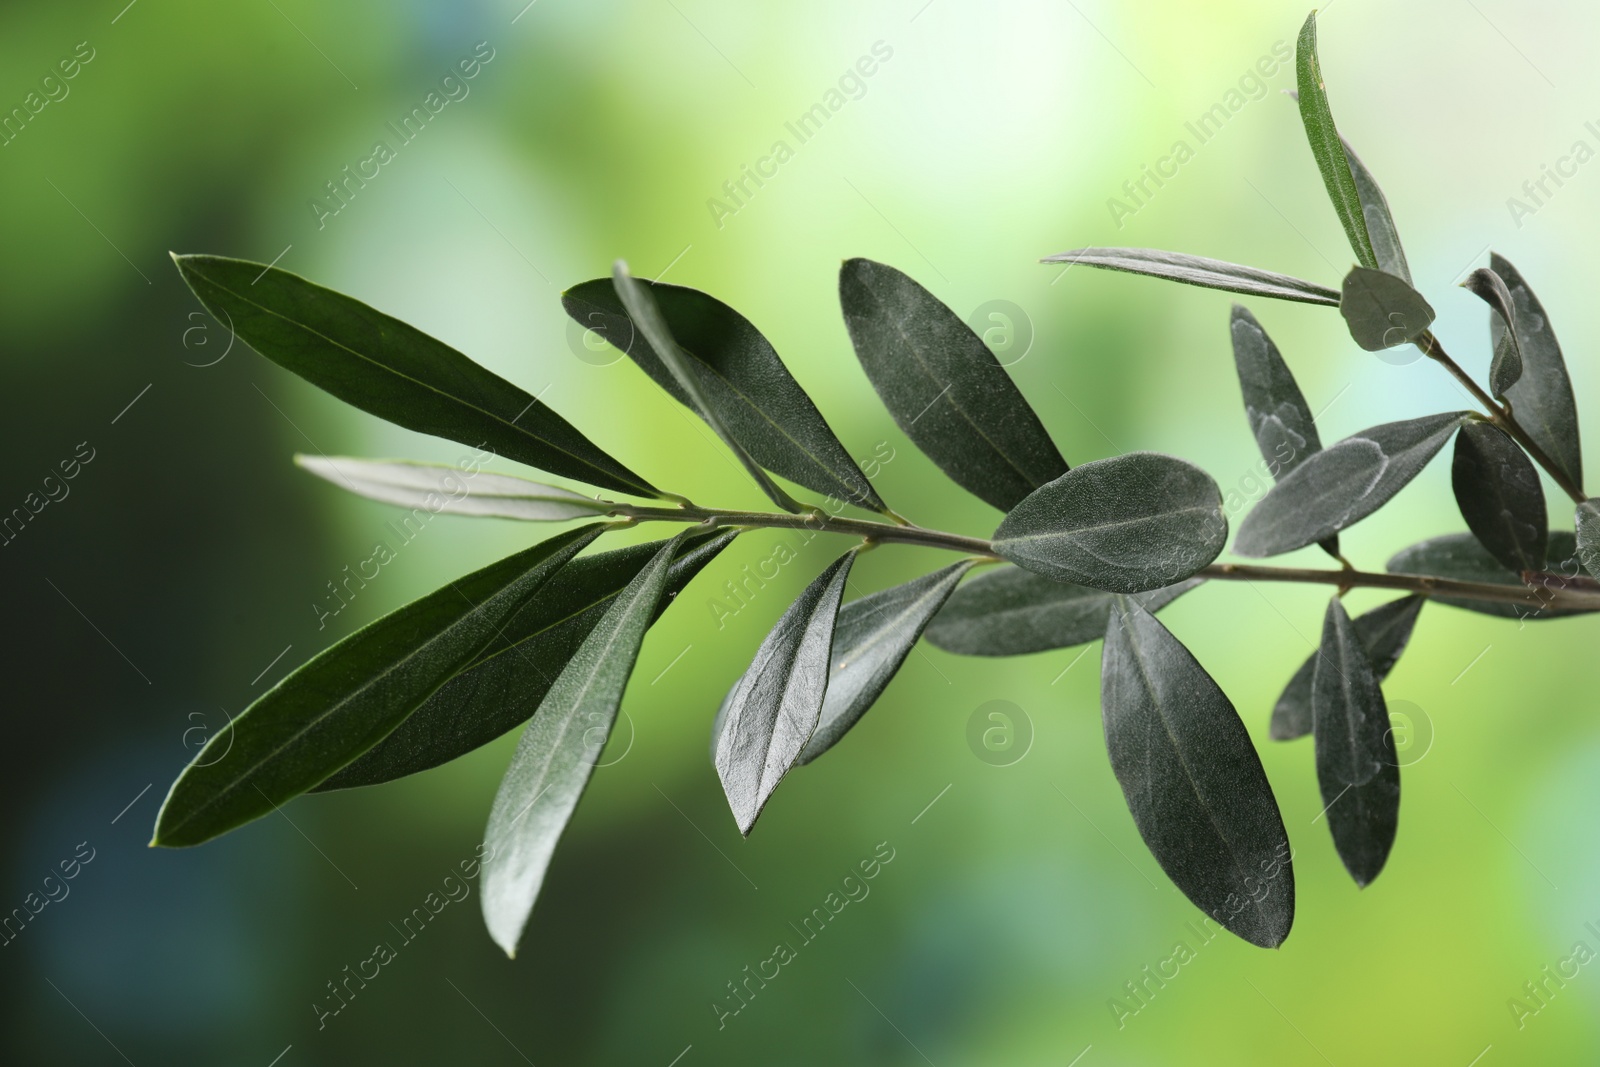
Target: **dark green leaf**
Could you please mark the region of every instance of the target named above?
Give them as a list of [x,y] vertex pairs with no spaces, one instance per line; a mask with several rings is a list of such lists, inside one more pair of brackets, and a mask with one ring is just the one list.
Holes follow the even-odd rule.
[[[795,380],[767,339],[737,311],[704,293],[685,287],[640,281],[651,292],[689,370],[695,374],[704,399],[720,413],[728,429],[753,458],[765,468],[807,488],[874,511],[887,512],[887,508],[806,393]],[[574,320],[626,345],[624,351],[660,386],[691,410],[696,407],[666,364],[634,329],[608,278],[579,284],[562,295],[563,306]]]
[[555,680],[520,739],[496,794],[483,840],[490,850],[483,864],[481,906],[491,937],[509,956],[513,956],[545,877],[553,851],[590,779],[615,722],[620,703],[647,630],[653,620],[667,584],[669,566],[685,535],[681,534],[663,546],[612,603]]
[[817,726],[796,763],[807,764],[835,745],[873,705],[896,674],[928,624],[975,561],[963,560],[923,577],[846,603],[839,611],[834,634],[829,682]]
[[[963,583],[929,625],[925,637],[935,646],[952,653],[985,656],[1007,656],[1082,645],[1103,638],[1115,594],[1053,579],[1013,566],[1003,566]],[[1192,577],[1177,584],[1135,595],[1133,599],[1153,614],[1204,581]]]
[[1360,264],[1375,269],[1380,267],[1367,227],[1363,203],[1329,105],[1317,52],[1316,12],[1312,11],[1304,23],[1297,42],[1296,57],[1298,105],[1308,141],[1332,203]]
[[1341,137],[1341,142],[1361,203],[1363,216],[1375,256],[1377,268],[1411,283],[1412,279],[1397,230],[1387,200],[1373,176],[1347,141]]
[[1406,282],[1390,274],[1374,269],[1355,266],[1345,278],[1341,292],[1340,310],[1354,339],[1364,350],[1376,352],[1414,341],[1425,333],[1435,318],[1435,312],[1422,296]]
[[1159,250],[1135,248],[1086,247],[1048,257],[1042,262],[1077,264],[1156,277],[1196,286],[1232,292],[1328,306],[1338,306],[1340,294],[1335,290],[1290,276],[1207,258]]
[[[1432,598],[1441,603],[1493,616],[1535,620],[1591,613],[1590,609],[1548,608],[1548,591],[1541,587],[1527,585],[1519,573],[1508,571],[1488,553],[1473,534],[1463,532],[1436,537],[1404,549],[1389,560],[1385,568],[1392,573],[1431,576],[1464,581],[1492,583],[1526,590],[1526,599],[1520,604],[1442,596]],[[1564,581],[1584,582],[1573,532],[1550,530],[1547,551],[1549,571],[1557,585]]]
[[1491,337],[1494,352],[1490,373],[1491,392],[1497,397],[1504,398],[1507,391],[1523,374],[1523,364],[1516,329],[1516,317],[1513,298],[1503,279],[1490,268],[1479,268],[1460,284],[1489,304],[1492,310],[1491,325]]
[[1397,831],[1400,797],[1399,765],[1385,701],[1371,660],[1337,595],[1327,609],[1320,650],[1316,660],[1312,689],[1315,752],[1319,784],[1325,816],[1341,859],[1358,886],[1365,887],[1379,874],[1389,855]]
[[910,277],[889,266],[860,258],[847,261],[840,271],[840,297],[845,319],[858,359],[900,429],[955,482],[1004,512],[1034,490],[1068,469],[1041,422],[983,341],[951,310]]
[[[1425,599],[1417,594],[1386,603],[1363,614],[1354,620],[1354,630],[1371,662],[1374,675],[1380,682],[1388,676],[1406,647]],[[1313,727],[1313,676],[1319,654],[1313,653],[1296,672],[1277,701],[1271,717],[1270,736],[1275,740],[1290,740],[1311,734]]]
[[1546,507],[1538,472],[1523,450],[1505,433],[1489,423],[1473,421],[1462,427],[1456,442],[1452,474],[1456,501],[1469,528],[1495,559],[1512,571],[1542,571],[1545,566],[1548,531]]
[[1126,598],[1118,596],[1106,631],[1102,671],[1103,724],[1111,764],[1141,836],[1167,875],[1198,908],[1237,935],[1261,947],[1277,947],[1287,936],[1293,921],[1294,885],[1289,843],[1274,796],[1246,730],[1225,694],[1186,648],[1150,614]]
[[[1582,485],[1582,463],[1578,417],[1573,391],[1561,350],[1543,306],[1516,268],[1502,257],[1491,252],[1491,267],[1504,281],[1513,298],[1516,314],[1516,332],[1523,363],[1523,376],[1507,390],[1506,399],[1512,404],[1519,424],[1574,485]],[[1497,350],[1504,327],[1491,318],[1491,334]]]
[[458,580],[379,619],[342,640],[292,672],[215,735],[175,782],[159,814],[153,844],[178,847],[202,843],[263,815],[322,782],[384,738],[435,691],[490,646],[500,628],[523,605],[536,596],[565,563],[607,528],[597,524],[569,531]]
[[783,777],[792,768],[818,725],[828,683],[831,652],[839,604],[856,552],[852,549],[824,570],[789,607],[762,644],[749,668],[730,694],[714,754],[715,765],[741,834],[748,835],[761,811]]
[[1600,499],[1591,498],[1578,506],[1575,513],[1576,531],[1576,550],[1584,567],[1592,577],[1600,578]]
[[803,506],[776,484],[745,448],[731,430],[721,408],[708,397],[702,377],[693,370],[693,359],[678,346],[657,304],[653,292],[631,276],[625,262],[617,260],[613,269],[613,286],[618,299],[652,351],[665,365],[689,404],[712,428],[771,500],[782,509],[793,512],[803,511]]
[[1408,484],[1466,420],[1470,413],[1454,412],[1377,426],[1348,437],[1311,457],[1276,485],[1241,522],[1233,550],[1242,556],[1257,557],[1276,555],[1316,543],[1370,515]]
[[191,255],[173,257],[184,279],[215,318],[262,355],[353,406],[408,429],[452,439],[558,475],[628,494],[661,496],[655,488],[599,449],[546,405],[446,345],[362,303],[278,269],[235,259]]
[[1276,346],[1251,313],[1241,305],[1234,304],[1230,327],[1236,367],[1250,427],[1270,473],[1275,479],[1285,475],[1322,448],[1313,416],[1292,374]]
[[1207,473],[1180,459],[1152,452],[1136,452],[1083,464],[1036,491],[1012,509],[994,533],[995,552],[1014,563],[1058,581],[1072,582],[1114,592],[1131,593],[1156,589],[1186,579],[1213,561],[1226,543],[1227,527],[1219,487]]
[[296,465],[334,484],[371,499],[426,513],[508,518],[526,521],[561,521],[607,514],[616,505],[527,479],[482,471],[464,471],[456,466],[428,464],[399,460],[370,460],[351,457],[331,457],[296,454]]
[[[620,592],[666,542],[657,541],[576,558],[559,571],[546,587],[504,625],[489,648],[424,702],[409,718],[373,748],[322,784],[317,791],[373,785],[441,765],[494,740],[530,717],[560,672]],[[667,595],[657,607],[657,615],[737,535],[734,531],[696,531],[683,542],[669,572]]]

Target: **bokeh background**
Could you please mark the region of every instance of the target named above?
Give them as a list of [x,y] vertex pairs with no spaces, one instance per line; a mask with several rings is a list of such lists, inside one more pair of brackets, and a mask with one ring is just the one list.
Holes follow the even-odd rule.
[[[1415,707],[1401,834],[1383,878],[1359,892],[1342,871],[1322,823],[1309,744],[1267,741],[1269,706],[1318,633],[1323,591],[1237,584],[1191,593],[1164,616],[1230,694],[1257,742],[1296,847],[1299,921],[1281,951],[1193,937],[1195,910],[1167,883],[1139,840],[1105,760],[1098,719],[1097,646],[1003,661],[964,660],[924,647],[844,745],[788,779],[750,840],[739,839],[705,752],[716,703],[792,596],[841,545],[820,539],[731,617],[709,603],[740,568],[771,556],[780,534],[745,536],[684,594],[648,641],[610,752],[573,821],[515,963],[490,945],[472,898],[449,908],[320,1030],[314,1002],[474,850],[513,737],[399,784],[311,798],[192,852],[145,849],[160,797],[201,741],[289,668],[374,617],[543,534],[524,525],[439,517],[323,630],[315,607],[395,515],[295,471],[294,451],[457,460],[463,447],[380,426],[228,341],[179,283],[169,249],[275,261],[429,330],[547,401],[643,475],[709,503],[759,504],[757,492],[638,370],[569,334],[557,293],[626,256],[636,272],[713,291],[763,328],[857,456],[894,450],[877,481],[886,500],[924,524],[983,534],[999,516],[943,480],[892,425],[854,361],[835,301],[838,263],[858,254],[897,264],[980,324],[1073,463],[1137,448],[1184,454],[1249,499],[1262,492],[1229,356],[1226,295],[1036,262],[1078,244],[1138,244],[1208,254],[1336,284],[1351,259],[1287,100],[1292,70],[1240,84],[1261,58],[1292,47],[1305,7],[1267,2],[736,4],[716,0],[188,3],[99,0],[0,9],[0,111],[21,106],[61,58],[93,56],[0,152],[0,368],[5,511],[86,442],[94,458],[0,555],[7,608],[0,911],[20,906],[61,859],[92,854],[69,888],[0,950],[0,1056],[12,1063],[971,1064],[1593,1063],[1600,1058],[1600,966],[1585,966],[1521,1019],[1508,1002],[1583,944],[1600,951],[1600,732],[1594,717],[1596,619],[1520,625],[1431,606],[1386,691]],[[1340,125],[1385,185],[1422,290],[1440,311],[1442,339],[1476,373],[1487,366],[1486,309],[1454,284],[1493,247],[1520,265],[1553,315],[1587,416],[1598,396],[1592,264],[1600,163],[1586,163],[1530,215],[1507,203],[1581,141],[1600,149],[1600,10],[1575,2],[1338,0],[1321,18],[1323,62]],[[1377,422],[1465,405],[1427,361],[1395,366],[1359,352],[1327,309],[1256,302],[1332,439]],[[883,841],[895,860],[777,979],[721,1024],[713,1004]],[[494,54],[469,87],[331,218],[309,206],[481,41]],[[1421,537],[1461,529],[1440,459],[1390,508],[1345,535],[1348,555],[1369,568]],[[784,130],[878,44],[893,54],[804,146]],[[796,155],[730,215],[707,204],[781,138]],[[1109,1004],[1181,940],[1196,957],[1130,1017]],[[1118,214],[1107,202],[1182,139],[1195,151],[1175,178]],[[875,551],[856,571],[860,592],[922,573],[938,553]],[[1015,730],[999,755],[969,744],[969,723],[1007,701]],[[1204,145],[1186,127],[1235,88],[1245,102]]]

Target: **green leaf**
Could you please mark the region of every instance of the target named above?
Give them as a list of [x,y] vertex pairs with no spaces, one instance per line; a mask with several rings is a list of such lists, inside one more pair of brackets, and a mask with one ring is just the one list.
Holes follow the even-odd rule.
[[[1516,316],[1513,298],[1503,279],[1490,268],[1478,268],[1460,284],[1489,304],[1492,310],[1491,321],[1491,338],[1494,352],[1490,373],[1491,392],[1502,399],[1524,372],[1519,342],[1516,331]],[[1496,330],[1496,320],[1500,325]]]
[[515,519],[526,521],[563,521],[575,518],[592,518],[610,512],[616,504],[522,478],[475,470],[467,472],[456,466],[419,463],[401,460],[376,460],[296,454],[296,465],[334,484],[370,499],[430,514],[448,514]]
[[[317,788],[323,791],[382,783],[443,764],[494,740],[530,718],[557,676],[617,596],[667,542],[657,541],[579,557],[564,566],[538,595],[505,623],[491,646],[429,698],[390,735]],[[683,542],[669,571],[667,595],[657,607],[658,615],[735,536],[737,531],[694,532]]]
[[1086,247],[1048,257],[1041,262],[1076,264],[1155,277],[1191,285],[1237,293],[1329,306],[1339,305],[1339,291],[1289,276],[1208,258],[1158,250],[1137,248]]
[[835,745],[873,705],[894,677],[929,623],[975,561],[968,558],[915,580],[850,601],[840,609],[835,627],[828,684],[817,727],[798,758],[797,765],[807,764]]
[[1219,487],[1205,471],[1175,457],[1149,452],[1134,452],[1081,465],[1036,491],[1012,509],[994,533],[994,552],[1012,562],[1053,579],[1120,593],[1133,593],[1160,588],[1189,577],[1213,561],[1226,543],[1228,529]]
[[1298,104],[1307,139],[1332,203],[1360,264],[1375,269],[1380,266],[1368,230],[1363,203],[1345,151],[1345,146],[1337,130],[1328,101],[1317,52],[1316,12],[1312,11],[1303,25],[1297,42],[1296,57]]
[[714,763],[741,833],[747,836],[764,806],[784,776],[792,768],[818,725],[829,678],[830,658],[840,600],[857,550],[852,549],[826,568],[789,607],[762,644],[749,668],[729,695],[714,754]]
[[[704,400],[718,411],[729,431],[761,466],[811,490],[885,514],[888,509],[811,400],[789,372],[768,340],[744,317],[727,305],[695,289],[641,281],[654,297],[688,370],[694,373]],[[695,404],[648,342],[637,335],[608,278],[579,284],[562,295],[563,306],[575,321],[625,345],[624,352],[659,385],[681,403],[694,410]]]
[[1124,597],[1117,597],[1105,636],[1101,695],[1104,730],[1111,764],[1140,834],[1167,875],[1196,906],[1239,937],[1263,947],[1276,947],[1286,939],[1293,921],[1294,885],[1289,843],[1273,793],[1246,730],[1225,694],[1186,648],[1150,614]]
[[[1435,537],[1402,550],[1388,561],[1386,568],[1391,573],[1431,576],[1464,581],[1490,583],[1525,589],[1528,593],[1523,603],[1518,604],[1444,596],[1434,597],[1438,602],[1488,615],[1523,620],[1535,620],[1592,613],[1592,609],[1549,608],[1542,589],[1525,583],[1519,573],[1506,570],[1481,544],[1473,534],[1464,532]],[[1555,582],[1588,582],[1583,578],[1573,532],[1550,530],[1546,556],[1551,564],[1549,571]]]
[[[950,653],[982,656],[1007,656],[1070,647],[1102,639],[1116,594],[1053,579],[1013,566],[1002,566],[961,584],[925,631],[928,642]],[[1152,614],[1204,582],[1201,578],[1194,578],[1132,597]]]
[[1526,454],[1509,436],[1491,424],[1474,421],[1463,426],[1456,441],[1452,475],[1456,501],[1469,529],[1498,562],[1513,571],[1541,571],[1545,568],[1548,532],[1546,507],[1538,472]]
[[1364,350],[1376,352],[1414,341],[1425,333],[1435,318],[1435,312],[1422,296],[1404,280],[1375,269],[1354,267],[1346,277],[1342,289],[1340,307],[1352,337]]
[[407,429],[447,438],[559,475],[625,493],[659,498],[661,492],[595,446],[548,406],[444,344],[364,304],[285,271],[255,263],[212,256],[173,256],[182,276],[210,314],[265,357],[351,405]]
[[[1381,682],[1393,669],[1408,643],[1425,598],[1419,595],[1411,595],[1384,604],[1357,617],[1353,623],[1355,633],[1371,662],[1374,675]],[[1314,653],[1307,658],[1288,683],[1273,709],[1269,734],[1273,740],[1290,740],[1311,734],[1313,729],[1313,674],[1320,654]]]
[[1453,412],[1376,426],[1342,440],[1310,458],[1273,487],[1241,522],[1233,551],[1248,558],[1276,555],[1319,542],[1372,514],[1413,479],[1471,415],[1467,412]]
[[1392,848],[1398,824],[1400,796],[1399,766],[1386,704],[1372,663],[1338,596],[1332,597],[1328,607],[1312,685],[1315,755],[1324,813],[1341,860],[1359,887],[1365,887],[1380,873]]
[[719,407],[708,397],[700,376],[693,371],[692,359],[679,348],[658,306],[651,290],[632,277],[624,261],[618,259],[613,266],[613,286],[618,299],[652,351],[665,365],[690,404],[712,428],[771,500],[779,507],[790,512],[801,512],[805,508],[773,481],[733,434]]
[[850,338],[865,372],[900,429],[954,481],[1000,510],[1008,510],[1033,490],[1066,471],[1068,467],[1033,410],[985,344],[955,313],[910,277],[889,266],[859,258],[846,261],[840,273],[840,298]]
[[596,524],[564,533],[464,577],[381,618],[341,640],[288,675],[214,736],[174,783],[159,814],[153,845],[178,847],[199,844],[261,816],[319,784],[377,743],[453,676],[491,645],[498,631],[521,606],[536,597],[563,565],[607,528]]
[[[1491,267],[1504,281],[1515,304],[1516,334],[1523,363],[1523,376],[1506,390],[1506,398],[1513,407],[1519,424],[1574,485],[1582,485],[1582,462],[1578,416],[1572,387],[1560,347],[1543,307],[1518,270],[1499,254],[1491,253]],[[1491,336],[1497,351],[1504,326],[1491,319]]]
[[1341,144],[1359,196],[1366,228],[1375,256],[1377,268],[1411,283],[1412,277],[1387,200],[1374,177],[1355,152],[1347,140],[1341,137]]
[[1576,533],[1576,551],[1589,575],[1600,579],[1600,499],[1592,498],[1578,505],[1575,513]]
[[492,939],[513,958],[558,841],[588,783],[608,739],[647,630],[653,620],[667,584],[669,566],[685,535],[681,534],[663,546],[612,603],[555,680],[520,739],[496,794],[483,840],[490,850],[484,861],[481,906]]

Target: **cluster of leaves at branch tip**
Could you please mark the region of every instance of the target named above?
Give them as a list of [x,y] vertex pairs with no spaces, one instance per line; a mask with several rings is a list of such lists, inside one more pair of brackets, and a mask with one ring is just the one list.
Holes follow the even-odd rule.
[[[1428,413],[1367,428],[1326,446],[1288,361],[1250,309],[1232,305],[1229,332],[1247,427],[1273,485],[1238,525],[1234,553],[1259,558],[1320,545],[1342,568],[1315,572],[1214,563],[1229,541],[1229,514],[1215,479],[1184,459],[1143,450],[1069,464],[1009,373],[956,313],[908,274],[869,259],[846,260],[837,281],[842,321],[862,371],[898,429],[954,484],[1003,514],[988,539],[922,529],[890,508],[770,342],[746,316],[699,290],[636,279],[624,263],[561,296],[571,318],[612,342],[674,402],[705,423],[778,512],[704,508],[632,471],[531,394],[385,313],[275,267],[212,256],[173,257],[200,302],[261,355],[358,408],[405,428],[461,442],[589,488],[583,491],[491,471],[452,481],[453,469],[406,461],[301,455],[296,462],[323,480],[390,506],[512,521],[584,523],[462,577],[344,637],[283,678],[219,734],[176,779],[158,816],[153,845],[193,846],[245,825],[303,793],[378,784],[440,765],[523,727],[487,820],[483,910],[490,937],[510,955],[522,941],[558,843],[601,761],[648,632],[682,590],[747,528],[804,526],[861,539],[827,564],[783,612],[711,719],[711,759],[739,833],[748,834],[788,774],[841,744],[886,692],[920,639],[957,655],[1011,656],[1103,641],[1101,703],[1107,753],[1136,829],[1173,883],[1212,919],[1257,946],[1281,945],[1295,917],[1292,848],[1262,764],[1234,704],[1156,613],[1206,582],[1252,575],[1409,592],[1352,619],[1336,594],[1326,610],[1319,647],[1290,678],[1269,718],[1273,740],[1312,736],[1315,773],[1335,850],[1358,886],[1379,875],[1398,839],[1399,765],[1382,688],[1430,600],[1492,616],[1542,620],[1600,610],[1600,501],[1584,497],[1576,405],[1563,358],[1543,307],[1517,268],[1497,255],[1463,284],[1489,306],[1489,392],[1472,387],[1486,410]],[[1356,261],[1336,287],[1195,255],[1089,246],[1049,258],[1233,293],[1338,308],[1352,339],[1369,352],[1410,343],[1470,384],[1430,331],[1436,313],[1414,286],[1389,204],[1371,171],[1336,129],[1318,59],[1314,12],[1298,37],[1296,99],[1312,158]],[[1395,553],[1384,575],[1358,571],[1341,556],[1340,534],[1393,500],[1453,438],[1452,484],[1467,532],[1446,532]],[[849,598],[853,562],[867,546],[900,543],[958,551],[962,557],[901,584]],[[675,537],[591,552],[602,535],[645,521],[685,523]],[[1575,530],[1551,529],[1539,468],[1575,500]]]

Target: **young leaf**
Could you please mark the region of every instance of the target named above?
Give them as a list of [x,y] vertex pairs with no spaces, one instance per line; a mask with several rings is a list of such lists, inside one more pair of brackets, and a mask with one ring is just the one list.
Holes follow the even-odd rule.
[[[1431,576],[1464,581],[1490,583],[1526,589],[1524,603],[1517,604],[1446,596],[1434,597],[1438,602],[1488,615],[1523,620],[1536,620],[1592,613],[1592,609],[1550,608],[1545,590],[1525,583],[1520,573],[1505,570],[1471,533],[1456,533],[1433,538],[1402,550],[1388,561],[1386,568],[1391,573]],[[1553,529],[1549,534],[1547,553],[1549,573],[1567,580],[1584,581],[1573,533]]]
[[902,665],[929,622],[974,563],[970,558],[914,580],[852,601],[840,608],[834,633],[829,680],[818,724],[797,760],[797,765],[807,764],[835,745],[874,704]]
[[762,644],[749,668],[730,694],[713,760],[741,834],[748,835],[767,800],[798,758],[818,725],[829,677],[831,653],[839,604],[856,551],[851,549],[823,571],[789,607]]
[[[1506,390],[1506,398],[1513,406],[1518,422],[1574,485],[1582,485],[1582,462],[1577,411],[1571,384],[1561,350],[1543,306],[1516,268],[1500,255],[1491,252],[1491,267],[1504,281],[1514,301],[1518,345],[1523,364],[1523,375]],[[1491,318],[1491,337],[1498,351],[1504,326]]]
[[1497,561],[1513,571],[1541,571],[1545,568],[1548,533],[1546,507],[1538,472],[1523,450],[1505,433],[1489,423],[1473,421],[1463,426],[1456,441],[1452,474],[1456,501],[1469,529]]
[[1523,363],[1516,328],[1516,317],[1514,301],[1503,279],[1490,268],[1478,268],[1461,284],[1489,304],[1492,310],[1491,323],[1491,338],[1493,346],[1493,357],[1490,372],[1490,383],[1492,394],[1502,399],[1523,373]]
[[1331,112],[1317,54],[1316,12],[1312,11],[1304,23],[1297,42],[1296,67],[1299,109],[1308,141],[1332,203],[1360,264],[1376,270],[1380,266],[1368,231],[1362,200]]
[[1187,578],[1213,561],[1225,545],[1228,531],[1219,487],[1207,473],[1180,459],[1152,452],[1136,452],[1083,464],[1041,488],[1013,508],[994,533],[996,554],[1049,578],[1124,594],[1153,590]]
[[[811,490],[882,513],[888,509],[811,400],[789,372],[768,340],[737,311],[701,291],[672,285],[641,281],[654,297],[687,368],[695,375],[705,402],[715,407],[729,431],[761,466]],[[661,387],[691,410],[696,406],[670,369],[634,329],[608,278],[576,285],[561,296],[566,312],[581,325],[601,329],[608,339],[631,339],[624,352]]]
[[910,277],[886,265],[860,258],[847,261],[840,270],[840,297],[847,328],[862,367],[900,429],[954,481],[1000,510],[1008,510],[1029,493],[1067,470],[1067,466],[1031,407],[982,340],[951,310]]
[[804,511],[804,507],[773,481],[733,434],[720,408],[708,398],[700,377],[692,368],[692,359],[679,348],[658,307],[652,291],[632,277],[625,262],[617,260],[613,268],[613,283],[616,295],[654,354],[663,362],[692,406],[712,428],[771,500],[782,509],[792,512]]
[[1373,513],[1409,483],[1469,417],[1469,412],[1453,412],[1376,426],[1342,440],[1316,454],[1275,485],[1241,522],[1233,551],[1248,558],[1276,555],[1319,542]]
[[563,521],[574,518],[591,518],[611,512],[614,502],[593,499],[571,491],[511,476],[481,471],[467,473],[454,466],[417,463],[400,460],[372,460],[349,457],[329,457],[298,454],[293,458],[298,466],[334,484],[374,500],[432,514],[451,514],[535,521]]
[[1207,258],[1153,249],[1086,247],[1047,257],[1045,263],[1083,264],[1099,268],[1145,275],[1196,286],[1244,294],[1329,306],[1338,306],[1340,298],[1338,291],[1290,276]]
[[[1380,682],[1385,679],[1396,664],[1408,643],[1425,598],[1419,595],[1410,595],[1384,604],[1357,617],[1353,622],[1354,632],[1371,661],[1374,675]],[[1269,733],[1273,740],[1290,740],[1311,734],[1313,729],[1313,676],[1320,654],[1314,653],[1307,658],[1288,683],[1273,709]]]
[[490,850],[484,862],[481,907],[492,939],[513,958],[555,848],[589,780],[612,729],[627,682],[667,584],[669,565],[685,535],[681,534],[663,546],[614,601],[555,680],[520,739],[496,794],[483,840]]
[[317,785],[381,740],[435,691],[490,645],[500,627],[524,604],[537,595],[555,573],[607,527],[597,524],[569,531],[465,577],[379,619],[332,646],[284,678],[216,735],[175,781],[158,816],[153,845],[177,847],[199,844],[273,811],[279,805]]
[[[1053,579],[1018,567],[1003,566],[973,578],[959,587],[926,629],[928,643],[951,653],[982,656],[1008,656],[1076,646],[1103,638],[1116,594]],[[1131,598],[1152,614],[1204,582],[1192,577],[1182,582],[1135,595]]]
[[1339,308],[1355,341],[1365,350],[1376,352],[1414,341],[1425,333],[1435,318],[1435,312],[1422,296],[1406,282],[1386,272],[1355,266],[1344,279]]
[[403,427],[482,448],[551,473],[620,492],[653,497],[662,495],[654,487],[599,449],[546,405],[448,346],[360,302],[279,269],[223,257],[190,255],[173,257],[185,281],[212,315],[263,356],[355,407]]
[[1337,595],[1329,601],[1312,686],[1315,756],[1324,812],[1340,858],[1359,887],[1365,887],[1379,874],[1387,859],[1397,831],[1400,797],[1399,765],[1385,701],[1371,660]]
[[1364,165],[1347,140],[1341,137],[1341,144],[1360,199],[1363,216],[1378,268],[1411,284],[1412,279],[1397,230],[1387,200],[1369,169]]
[[1229,700],[1187,649],[1151,615],[1125,597],[1117,597],[1106,630],[1102,670],[1103,725],[1111,764],[1141,836],[1167,875],[1196,906],[1241,938],[1263,947],[1276,947],[1288,936],[1294,915],[1294,882],[1288,840],[1274,796],[1246,730]]
[[1600,578],[1600,499],[1592,498],[1578,505],[1575,513],[1576,533],[1576,551],[1585,569],[1591,577]]
[[[667,542],[657,541],[575,558],[501,628],[492,645],[430,697],[392,733],[315,789],[319,792],[381,783],[444,764],[493,740],[530,718],[556,678],[617,596]],[[667,593],[656,608],[657,616],[735,536],[737,531],[692,532],[682,543],[669,569]]]

